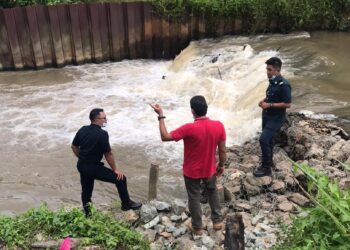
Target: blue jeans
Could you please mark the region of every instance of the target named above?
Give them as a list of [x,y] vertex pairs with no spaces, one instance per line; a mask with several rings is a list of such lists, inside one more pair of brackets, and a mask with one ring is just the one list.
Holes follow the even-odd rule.
[[270,117],[263,116],[262,123],[262,133],[259,139],[261,149],[262,153],[262,167],[270,167],[273,163],[273,152],[274,140],[273,140],[276,134],[278,133],[285,122],[285,119],[274,119]]

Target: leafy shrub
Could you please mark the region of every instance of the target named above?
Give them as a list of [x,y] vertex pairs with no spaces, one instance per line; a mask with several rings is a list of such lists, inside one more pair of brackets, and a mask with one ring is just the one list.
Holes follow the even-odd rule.
[[29,249],[31,244],[36,241],[36,237],[39,233],[48,239],[61,239],[68,236],[75,238],[84,238],[84,244],[98,244],[102,246],[106,249],[136,249],[149,249],[149,243],[143,239],[141,235],[131,230],[125,225],[115,220],[112,215],[106,213],[98,212],[93,208],[91,218],[86,218],[81,209],[75,208],[67,211],[63,208],[55,212],[50,210],[46,205],[43,205],[36,209],[30,209],[25,213],[16,217],[0,216],[0,238],[3,244],[10,248],[20,247],[25,249]]

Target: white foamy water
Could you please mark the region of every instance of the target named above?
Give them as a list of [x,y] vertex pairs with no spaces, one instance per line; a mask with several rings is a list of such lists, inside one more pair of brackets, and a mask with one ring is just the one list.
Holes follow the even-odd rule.
[[209,105],[208,115],[211,119],[222,120],[227,130],[228,144],[238,144],[250,138],[257,132],[260,125],[260,112],[256,102],[263,97],[266,84],[265,68],[264,61],[270,57],[278,55],[277,51],[265,51],[257,53],[248,45],[235,45],[240,39],[229,38],[220,42],[206,41],[194,42],[173,61],[146,61],[142,60],[79,66],[61,69],[70,80],[61,83],[52,78],[49,82],[35,82],[35,84],[12,84],[8,82],[1,84],[1,97],[0,126],[5,129],[8,136],[2,139],[1,144],[19,145],[42,150],[53,148],[63,143],[69,145],[76,131],[83,125],[88,123],[88,112],[95,107],[104,107],[108,117],[108,127],[111,143],[121,145],[140,145],[146,147],[153,156],[160,155],[171,160],[182,156],[181,145],[165,145],[160,147],[158,125],[156,117],[148,103],[160,103],[164,109],[169,130],[174,129],[184,123],[192,121],[189,105],[190,98],[194,95],[205,95]]

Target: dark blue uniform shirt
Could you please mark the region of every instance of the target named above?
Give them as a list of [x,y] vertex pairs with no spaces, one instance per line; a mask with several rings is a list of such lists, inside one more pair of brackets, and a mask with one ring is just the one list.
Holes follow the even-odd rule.
[[100,164],[104,153],[111,151],[111,148],[109,142],[109,137],[107,131],[103,130],[99,125],[92,124],[88,126],[83,126],[77,133],[74,138],[72,144],[79,147],[80,151],[79,152],[79,159],[78,164],[84,164],[89,165],[96,164]]
[[[274,80],[269,79],[269,85],[266,91],[266,102],[269,103],[280,103],[282,102],[287,103],[291,103],[291,86],[287,80],[281,76],[277,76]],[[268,108],[263,111],[263,115],[267,118],[276,119],[276,120],[285,119],[286,113],[286,109],[274,108]]]

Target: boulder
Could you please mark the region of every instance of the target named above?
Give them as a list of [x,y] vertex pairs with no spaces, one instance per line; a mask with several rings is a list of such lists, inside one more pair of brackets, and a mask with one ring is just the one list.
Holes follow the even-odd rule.
[[150,221],[143,226],[145,229],[150,229],[157,225],[160,221],[160,217],[157,215],[154,219]]
[[124,221],[125,221],[130,224],[132,224],[136,222],[139,218],[139,215],[133,210],[129,210],[123,213],[123,217]]
[[278,209],[284,212],[291,212],[293,211],[295,207],[294,207],[293,203],[292,203],[288,201],[283,201],[282,203],[278,204]]
[[270,189],[274,192],[279,193],[284,193],[285,189],[285,183],[282,181],[278,180],[274,180],[272,185]]
[[305,153],[305,158],[309,159],[312,158],[323,158],[325,154],[324,149],[322,147],[315,143],[312,143],[311,147],[310,148],[306,154]]
[[326,158],[329,160],[337,160],[341,162],[343,162],[347,160],[347,159],[350,155],[350,141],[348,141],[340,140],[331,147],[328,152]]
[[171,205],[169,203],[161,201],[154,200],[150,202],[151,204],[155,206],[158,212],[170,212],[171,210]]
[[206,235],[203,235],[202,238],[202,244],[208,249],[213,249],[214,245],[215,245],[215,241],[210,237]]
[[183,201],[179,199],[175,199],[172,205],[173,209],[173,212],[177,215],[181,215],[186,209],[186,205]]
[[185,227],[182,227],[178,228],[174,231],[172,233],[175,238],[176,238],[183,235],[187,232],[187,229]]
[[141,220],[143,223],[147,223],[154,219],[158,214],[156,207],[153,206],[149,204],[145,204],[141,207],[140,214]]
[[302,207],[304,207],[310,204],[310,203],[309,199],[302,195],[303,194],[298,193],[295,193],[291,194],[288,198],[289,200]]

